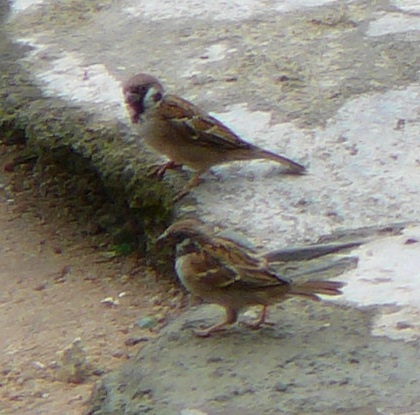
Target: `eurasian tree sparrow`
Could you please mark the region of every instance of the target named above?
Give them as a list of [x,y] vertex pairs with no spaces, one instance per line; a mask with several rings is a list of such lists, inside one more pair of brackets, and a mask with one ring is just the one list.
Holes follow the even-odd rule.
[[141,122],[144,128],[142,132],[145,142],[153,149],[159,153],[166,155],[170,161],[161,166],[156,172],[158,176],[163,176],[166,170],[170,168],[175,168],[185,164],[196,172],[186,187],[185,192],[198,184],[200,175],[213,166],[233,161],[257,159],[266,159],[274,161],[286,166],[290,173],[299,174],[305,172],[305,167],[285,157],[263,149],[242,139],[218,120],[212,117],[190,102],[176,95],[166,94],[162,85],[155,77],[145,74],[137,74],[123,84],[123,93],[132,123],[136,124]]
[[226,238],[220,237],[209,231],[204,224],[194,219],[188,219],[175,222],[157,239],[161,241],[167,239],[177,244],[175,266],[177,274],[182,284],[192,293],[208,302],[218,304],[226,309],[226,319],[222,322],[203,330],[194,332],[199,336],[205,337],[216,331],[222,330],[228,325],[235,323],[241,310],[250,306],[259,305],[263,306],[260,318],[251,326],[256,329],[264,323],[267,315],[267,309],[270,304],[279,303],[293,296],[300,296],[315,300],[320,300],[317,294],[336,296],[341,294],[340,288],[345,284],[341,282],[316,280],[296,283],[279,275],[269,268],[267,259],[262,256],[258,256],[255,251]]

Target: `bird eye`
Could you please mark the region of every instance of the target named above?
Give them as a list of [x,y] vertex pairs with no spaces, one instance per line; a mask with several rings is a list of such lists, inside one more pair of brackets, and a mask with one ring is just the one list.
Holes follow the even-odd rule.
[[159,92],[155,94],[154,97],[154,101],[157,102],[161,100],[162,98],[162,94]]

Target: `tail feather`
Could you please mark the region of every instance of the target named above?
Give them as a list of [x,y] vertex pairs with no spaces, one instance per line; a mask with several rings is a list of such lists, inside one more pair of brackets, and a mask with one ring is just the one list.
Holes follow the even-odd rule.
[[336,296],[342,294],[341,288],[346,284],[338,281],[326,281],[316,280],[314,281],[307,281],[303,283],[292,285],[291,290],[291,294],[304,296],[310,298],[314,300],[320,300],[317,294]]
[[302,165],[288,158],[281,155],[276,154],[266,150],[261,150],[259,154],[261,155],[261,158],[268,159],[279,163],[285,165],[289,169],[291,173],[298,174],[303,174],[306,170],[306,168]]

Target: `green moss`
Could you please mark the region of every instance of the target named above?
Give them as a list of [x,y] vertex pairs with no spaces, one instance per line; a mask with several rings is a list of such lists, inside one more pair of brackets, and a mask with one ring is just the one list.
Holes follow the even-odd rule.
[[[82,108],[69,106],[68,102],[54,98],[44,98],[36,86],[32,84],[20,68],[9,62],[8,73],[2,73],[0,80],[0,132],[3,142],[10,143],[18,141],[26,142],[25,153],[37,155],[39,165],[54,164],[74,175],[74,186],[83,182],[83,177],[96,177],[106,196],[107,212],[102,212],[113,218],[104,222],[107,231],[111,232],[115,237],[117,244],[134,246],[153,257],[156,253],[153,249],[154,238],[165,228],[172,218],[173,207],[172,200],[175,192],[167,183],[147,176],[150,165],[156,163],[156,157],[138,144],[128,142],[127,137],[130,133],[127,127],[115,121],[98,122]],[[88,196],[94,198],[94,192]],[[6,66],[4,61],[1,66]]]

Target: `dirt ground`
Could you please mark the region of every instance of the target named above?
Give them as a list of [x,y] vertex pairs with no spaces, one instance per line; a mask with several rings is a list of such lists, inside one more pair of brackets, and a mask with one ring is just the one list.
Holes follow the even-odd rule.
[[[145,265],[145,261],[135,255],[117,256],[113,254],[111,237],[92,224],[95,220],[94,204],[71,204],[76,195],[70,189],[58,193],[56,184],[61,181],[60,174],[46,174],[45,170],[31,164],[11,165],[11,161],[20,153],[18,148],[0,146],[1,171],[0,182],[0,233],[2,237],[0,264],[0,309],[1,315],[0,344],[1,355],[0,414],[60,414],[75,415],[83,412],[94,383],[133,354],[164,325],[166,314],[176,307],[179,297],[177,288],[168,281],[159,281],[153,271]],[[78,337],[73,348],[69,345]],[[92,222],[83,219],[91,216]]]

